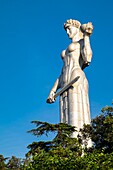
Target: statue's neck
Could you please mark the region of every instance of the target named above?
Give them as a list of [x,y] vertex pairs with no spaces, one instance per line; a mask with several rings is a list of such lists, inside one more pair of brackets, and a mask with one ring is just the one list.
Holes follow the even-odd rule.
[[74,42],[78,42],[81,38],[80,34],[79,36],[79,31],[72,39],[73,44]]

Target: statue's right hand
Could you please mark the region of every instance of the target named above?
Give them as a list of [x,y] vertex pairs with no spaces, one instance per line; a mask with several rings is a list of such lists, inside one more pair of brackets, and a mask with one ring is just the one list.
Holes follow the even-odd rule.
[[54,95],[55,97],[55,92],[51,91],[46,101],[46,102],[52,104],[50,103],[54,103],[56,99],[55,99]]

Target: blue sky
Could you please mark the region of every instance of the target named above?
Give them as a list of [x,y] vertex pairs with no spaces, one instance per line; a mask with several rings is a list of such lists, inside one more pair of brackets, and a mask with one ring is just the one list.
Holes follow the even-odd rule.
[[48,105],[45,101],[54,82],[61,72],[62,62],[60,55],[61,51],[66,48],[70,42],[63,28],[63,23],[70,18],[79,20],[82,24],[91,21],[95,27],[91,39],[91,44],[93,52],[93,58],[91,64],[85,71],[87,77],[89,82],[89,92],[92,117],[95,117],[105,105],[111,105],[113,97],[113,19],[113,0],[96,1],[90,0],[85,1],[65,0],[41,0],[43,1],[35,0],[0,0],[0,133],[0,154],[7,156],[15,155],[18,157],[24,157],[24,155],[27,151],[27,145],[38,139],[25,132],[35,127],[30,122],[33,120],[47,121],[51,123],[59,123],[59,117],[58,100],[52,105]]

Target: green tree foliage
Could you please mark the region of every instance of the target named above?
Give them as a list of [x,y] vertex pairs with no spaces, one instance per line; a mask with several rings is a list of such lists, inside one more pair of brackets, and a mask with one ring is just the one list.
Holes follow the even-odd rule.
[[[52,133],[56,134],[52,141],[42,141],[34,142],[28,146],[29,151],[26,155],[26,159],[24,160],[17,158],[13,156],[5,162],[6,159],[0,154],[0,170],[65,170],[113,170],[113,107],[107,106],[102,109],[102,114],[91,120],[91,125],[84,125],[84,128],[80,132],[78,138],[72,138],[72,134],[76,132],[75,127],[62,123],[56,124],[52,124],[45,122],[35,121],[31,122],[36,125],[36,128],[28,132],[31,133],[37,137],[41,137],[43,135],[49,136]],[[93,144],[91,148],[87,148],[87,143],[89,139],[92,139]]]
[[60,169],[58,170],[66,169],[66,166],[70,163],[68,162],[72,160],[72,164],[69,165],[72,166],[73,166],[73,162],[75,159],[75,158],[79,156],[80,157],[82,153],[82,149],[81,145],[78,140],[79,139],[73,138],[72,137],[72,133],[76,131],[75,128],[70,125],[64,124],[65,123],[54,124],[50,124],[46,122],[33,121],[32,124],[33,122],[36,126],[36,129],[34,129],[28,132],[35,134],[34,135],[38,137],[44,134],[47,136],[49,135],[49,132],[53,132],[56,134],[55,138],[51,141],[44,141],[34,142],[27,147],[31,150],[27,153],[27,157],[31,157],[32,158],[30,163],[29,166],[26,167],[26,169],[44,169],[42,170],[49,169]]
[[76,131],[74,126],[73,128],[73,126],[62,123],[56,124],[50,124],[46,122],[35,121],[31,122],[34,123],[36,125],[36,129],[33,129],[30,131],[29,132],[38,137],[39,137],[44,134],[45,134],[47,137],[49,133],[52,132],[56,134],[55,138],[51,141],[47,141],[47,142],[44,141],[34,142],[27,147],[31,150],[27,153],[29,154],[33,154],[37,152],[38,154],[39,149],[44,150],[46,152],[53,151],[51,150],[56,150],[56,148],[61,147],[64,149],[70,148],[69,149],[71,150],[76,152],[76,153],[81,155],[81,149],[80,144],[76,138],[72,138],[72,133]]
[[14,156],[13,156],[10,158],[4,158],[4,156],[2,155],[0,155],[0,170],[23,170],[23,166],[25,161],[24,159],[17,158]]
[[93,148],[91,149],[95,149],[99,151],[100,149],[100,153],[103,149],[104,151],[104,153],[109,153],[113,152],[113,107],[107,106],[106,107],[102,109],[102,111],[101,115],[96,117],[97,118],[92,119],[91,124],[92,125],[84,125],[84,127],[85,128],[81,129],[82,136],[82,140],[86,140],[87,142],[88,138],[91,138],[93,143]]
[[[112,151],[113,143],[113,108],[111,107],[106,107],[102,109],[102,114],[94,119],[92,119],[91,125],[84,125],[84,128],[82,129],[78,139],[74,138],[71,137],[72,133],[75,132],[75,127],[65,124],[49,124],[46,122],[33,121],[32,123],[36,124],[36,129],[31,130],[30,133],[34,134],[35,136],[39,137],[44,134],[48,136],[49,132],[53,132],[57,133],[56,137],[51,141],[49,141],[43,142],[45,141],[34,142],[28,146],[30,150],[27,155],[31,159],[27,167],[26,166],[26,170],[61,170],[95,170],[107,170],[105,169],[113,170],[113,149]],[[89,148],[84,151],[82,147],[81,146],[80,141],[86,145],[87,147],[87,141],[92,138],[93,144],[92,148],[89,149]]]
[[17,158],[14,156],[12,156],[8,161],[6,165],[6,169],[9,170],[22,170],[23,169],[22,166],[23,160],[19,158]]
[[5,170],[5,162],[7,159],[6,157],[5,159],[3,155],[0,155],[0,170]]

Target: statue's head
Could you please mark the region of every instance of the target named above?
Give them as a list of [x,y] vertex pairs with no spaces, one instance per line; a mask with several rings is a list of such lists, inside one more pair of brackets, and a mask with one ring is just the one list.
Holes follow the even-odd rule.
[[64,23],[64,28],[66,31],[67,27],[72,26],[77,27],[75,28],[80,28],[81,24],[79,21],[71,19],[67,20],[66,19],[66,23]]
[[70,39],[72,39],[79,31],[81,24],[79,21],[70,19],[65,22],[67,23],[64,23],[64,28],[66,31]]

